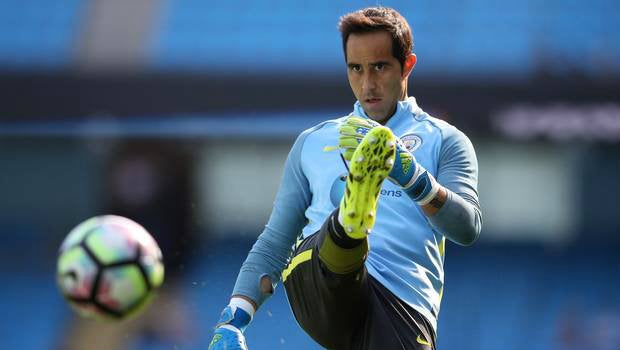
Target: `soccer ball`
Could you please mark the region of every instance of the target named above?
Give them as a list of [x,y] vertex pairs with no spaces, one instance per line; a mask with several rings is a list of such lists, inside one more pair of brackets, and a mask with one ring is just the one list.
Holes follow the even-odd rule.
[[136,314],[146,306],[152,298],[156,289],[163,283],[164,271],[161,251],[153,237],[140,225],[125,217],[110,215],[92,217],[76,226],[67,236],[60,247],[57,268],[57,281],[60,291],[70,304],[80,315],[91,318],[120,319]]

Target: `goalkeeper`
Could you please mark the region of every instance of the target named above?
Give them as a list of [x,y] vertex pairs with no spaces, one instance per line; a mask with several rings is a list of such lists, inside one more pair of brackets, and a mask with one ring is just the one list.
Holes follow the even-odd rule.
[[223,311],[209,349],[245,349],[244,330],[250,322],[254,313],[272,293],[278,281],[282,280],[294,315],[301,326],[318,344],[329,349],[435,349],[437,321],[444,284],[444,258],[446,238],[461,245],[471,245],[477,238],[481,228],[481,214],[477,191],[477,162],[472,144],[465,135],[454,127],[425,113],[407,93],[407,80],[416,62],[410,28],[405,19],[392,8],[374,7],[344,15],[339,24],[350,85],[357,100],[351,115],[322,123],[303,132],[294,143],[286,162],[283,177],[269,221],[241,267],[229,304]]

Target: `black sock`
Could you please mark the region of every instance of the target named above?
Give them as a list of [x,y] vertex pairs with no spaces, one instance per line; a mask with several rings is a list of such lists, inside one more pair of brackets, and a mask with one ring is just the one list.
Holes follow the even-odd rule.
[[330,217],[329,216],[328,232],[333,242],[338,246],[345,249],[351,249],[356,247],[363,243],[365,239],[354,239],[347,235],[342,225],[338,222],[339,208],[334,211]]

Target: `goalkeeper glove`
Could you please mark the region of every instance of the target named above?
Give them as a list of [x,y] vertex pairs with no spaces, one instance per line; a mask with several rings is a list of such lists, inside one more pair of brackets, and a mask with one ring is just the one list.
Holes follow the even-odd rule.
[[[396,154],[393,167],[388,177],[389,180],[403,188],[408,195],[419,205],[426,205],[435,197],[439,189],[439,185],[431,174],[417,162],[413,154],[407,150],[401,140],[397,137],[396,148]],[[371,128],[381,125],[371,119],[354,116],[349,116],[339,130],[340,135],[339,140],[339,148],[343,150],[343,155],[346,160],[350,161],[353,154],[358,145]]]
[[244,299],[233,297],[229,305],[225,307],[221,314],[215,329],[213,338],[209,346],[208,350],[248,350],[243,332],[251,320],[254,310],[251,304]]

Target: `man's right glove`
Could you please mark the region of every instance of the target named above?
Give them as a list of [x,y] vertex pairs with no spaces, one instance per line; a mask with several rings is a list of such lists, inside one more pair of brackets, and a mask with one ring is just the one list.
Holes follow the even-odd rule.
[[209,346],[208,350],[248,350],[243,332],[253,317],[241,307],[237,306],[235,302],[232,301],[222,312],[214,332],[214,336]]

